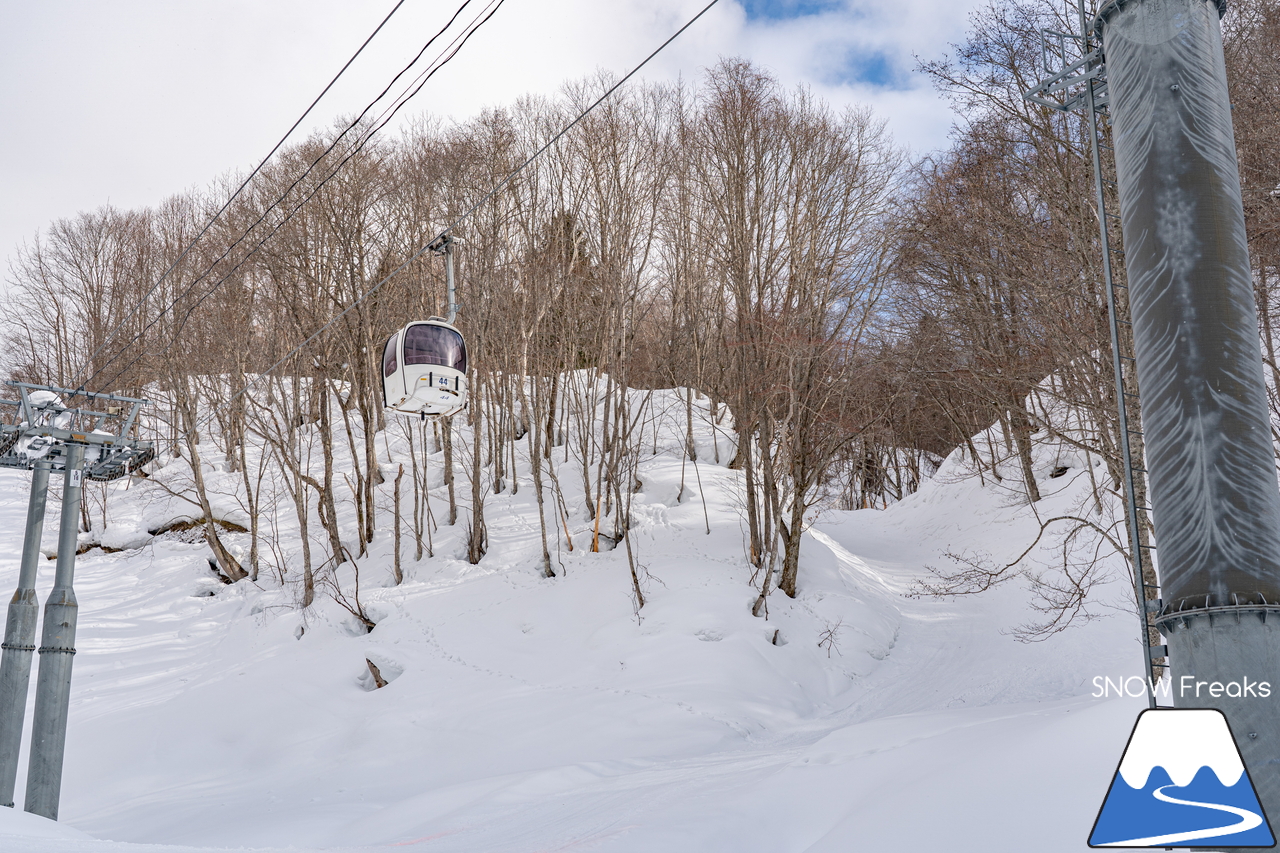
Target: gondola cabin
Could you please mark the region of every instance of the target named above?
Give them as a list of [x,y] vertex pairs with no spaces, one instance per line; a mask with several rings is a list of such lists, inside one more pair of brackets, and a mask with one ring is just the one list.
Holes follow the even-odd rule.
[[386,408],[396,413],[411,416],[446,416],[454,414],[464,407],[467,397],[467,358],[465,342],[459,331],[442,318],[433,317],[427,320],[411,322],[389,338],[384,347],[382,364],[384,403]]

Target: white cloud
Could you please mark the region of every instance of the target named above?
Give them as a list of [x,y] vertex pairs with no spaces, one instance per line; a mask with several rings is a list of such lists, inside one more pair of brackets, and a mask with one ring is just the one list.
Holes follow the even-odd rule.
[[[6,3],[0,13],[0,102],[9,125],[0,137],[0,256],[53,219],[109,203],[124,207],[155,203],[170,193],[205,184],[222,172],[255,164],[391,7],[390,1],[354,3],[347,0],[194,0],[179,4],[161,0],[65,0],[59,3]],[[750,20],[735,0],[723,0],[645,71],[650,78],[695,77],[720,56],[739,55],[770,68],[786,84],[806,83],[835,106],[866,102],[889,121],[894,137],[920,151],[942,145],[951,120],[946,107],[911,70],[913,53],[932,58],[963,37],[966,13],[977,1],[906,0],[893,4],[854,0],[843,10],[791,20]],[[506,0],[496,15],[406,109],[466,117],[483,107],[503,104],[526,92],[554,92],[565,79],[579,78],[599,68],[625,73],[703,5],[705,0]],[[309,128],[330,124],[335,116],[355,111],[374,95],[456,7],[456,0],[409,0],[315,112]],[[851,57],[881,57],[896,75],[891,89],[846,79]],[[484,3],[474,0],[464,18]]]

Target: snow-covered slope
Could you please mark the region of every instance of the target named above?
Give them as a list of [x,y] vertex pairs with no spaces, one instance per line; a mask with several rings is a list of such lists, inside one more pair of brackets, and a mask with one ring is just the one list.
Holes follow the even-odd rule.
[[[753,618],[735,472],[701,461],[702,494],[688,486],[677,504],[680,458],[662,453],[641,463],[635,535],[649,603],[635,614],[625,554],[559,551],[562,578],[541,578],[531,486],[489,498],[490,554],[476,567],[465,562],[463,526],[439,528],[435,558],[406,562],[406,582],[392,586],[386,530],[362,564],[362,597],[378,626],[365,635],[348,613],[323,596],[305,615],[293,608],[291,590],[212,580],[202,546],[163,538],[121,553],[88,552],[79,559],[76,587],[81,610],[60,825],[0,809],[0,850],[16,853],[252,848],[460,851],[861,851],[866,850],[1081,851],[1142,699],[1092,699],[1094,675],[1137,675],[1141,657],[1121,575],[1102,591],[1103,617],[1039,643],[1020,644],[1007,632],[1030,618],[1027,590],[1017,581],[985,594],[948,600],[907,595],[947,551],[1010,557],[1025,548],[1036,528],[1035,516],[1009,487],[965,476],[957,456],[916,494],[887,510],[822,513],[806,536],[798,599],[773,596],[768,620]],[[15,583],[25,501],[24,475],[0,471],[0,591]],[[1041,517],[1077,506],[1086,486],[1078,468],[1049,480],[1063,459],[1042,447]],[[129,538],[130,503],[122,498],[116,537]],[[373,691],[366,657],[391,683]],[[53,581],[51,560],[40,571],[41,599]]]

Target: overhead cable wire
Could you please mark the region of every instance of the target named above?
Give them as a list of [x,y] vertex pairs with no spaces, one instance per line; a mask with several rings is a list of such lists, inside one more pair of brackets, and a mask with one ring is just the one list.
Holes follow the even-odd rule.
[[[359,153],[378,131],[384,127],[407,102],[425,86],[426,82],[458,53],[472,34],[491,18],[506,0],[490,0],[464,32],[458,36],[437,57],[428,73],[424,71],[405,91],[396,101],[393,108],[388,108],[371,128],[333,169],[330,173],[314,187],[229,271],[202,294],[191,307],[187,309],[169,341],[159,352],[164,352],[175,343],[185,328],[186,323],[203,302],[255,255],[287,222],[313,198],[326,183],[336,175],[347,162]],[[112,378],[112,382],[148,354],[144,351],[136,356]],[[170,308],[194,289],[197,280],[175,299]]]
[[[450,28],[472,0],[465,0],[445,26],[431,38],[407,65],[398,72],[388,85],[363,109],[307,167],[280,196],[275,199],[247,229],[186,288],[125,344],[120,351],[95,371],[80,387],[85,387],[123,354],[125,348],[136,342],[161,320],[180,300],[190,294],[198,284],[211,274],[253,231],[302,182],[365,117],[368,113],[421,58],[426,51],[440,36]],[[283,218],[269,234],[252,249],[233,270],[213,285],[212,290],[224,282],[298,211],[300,203]],[[307,201],[353,156],[354,152],[341,161],[312,191],[303,202]],[[115,373],[108,384],[115,381],[142,358],[141,353]],[[167,350],[173,343],[173,338],[161,351]],[[197,303],[202,303],[209,294],[207,292]],[[369,140],[367,135],[360,147]]]
[[455,37],[419,75],[407,85],[400,95],[394,100],[373,123],[382,126],[402,108],[405,103],[416,95],[427,81],[445,64],[453,58],[475,31],[489,20],[505,0],[488,0],[490,1],[477,15],[464,31]]
[[315,332],[247,383],[227,400],[228,405],[241,397],[266,376],[297,354],[380,289],[384,285],[424,254],[474,213],[486,202],[504,188],[519,174],[567,133],[697,21],[720,0],[711,1],[622,78],[606,90],[602,95],[521,164],[509,173],[484,196],[454,220],[434,238],[372,286]]
[[[474,0],[464,0],[445,26],[430,39],[407,65],[399,71],[388,85],[370,102],[275,200],[258,217],[248,228],[185,289],[129,340],[118,353],[110,358],[79,386],[82,390],[122,355],[127,347],[136,342],[162,319],[224,260],[287,198],[367,115],[374,107],[415,64],[438,38],[451,28],[461,14]],[[186,317],[250,258],[329,180],[336,175],[338,170],[365,146],[373,135],[384,126],[406,102],[422,88],[426,81],[416,79],[408,87],[418,86],[407,96],[398,96],[394,109],[384,112],[370,130],[357,136],[358,143],[280,222],[239,261],[233,269],[215,283],[211,287],[188,312],[181,324],[185,325]],[[432,62],[433,66],[426,80],[453,58],[474,32],[491,18],[505,0],[490,0],[489,4]],[[107,384],[116,381],[146,353],[140,353],[124,367],[116,371]],[[128,316],[133,316],[142,307],[142,303]],[[480,19],[490,7],[494,7],[484,19]],[[161,351],[167,350],[174,338]]]
[[[305,110],[199,232],[185,247],[180,254],[161,275],[142,298],[135,309],[120,320],[107,334],[97,348],[76,373],[81,374],[101,353],[128,320],[144,307],[146,302],[222,215],[258,174],[337,82],[403,4],[406,0],[400,0],[395,5]],[[77,389],[84,390],[88,380]]]

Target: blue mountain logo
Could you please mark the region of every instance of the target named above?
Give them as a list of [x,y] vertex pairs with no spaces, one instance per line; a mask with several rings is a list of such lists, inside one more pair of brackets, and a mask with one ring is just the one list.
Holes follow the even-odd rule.
[[1277,843],[1255,792],[1226,719],[1220,711],[1212,709],[1149,709],[1140,713],[1089,839],[1089,847],[1146,848],[1203,847],[1206,843],[1234,847],[1273,847]]

